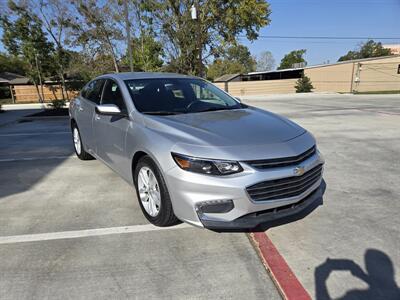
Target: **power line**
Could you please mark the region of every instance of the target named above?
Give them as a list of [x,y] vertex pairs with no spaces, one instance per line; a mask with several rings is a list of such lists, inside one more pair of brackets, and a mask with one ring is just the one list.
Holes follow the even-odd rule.
[[[273,39],[310,39],[331,40],[365,40],[369,39],[386,40],[400,40],[400,37],[350,37],[340,36],[336,37],[330,36],[290,36],[270,35],[259,35],[258,38]],[[241,38],[246,38],[246,36],[238,36]]]

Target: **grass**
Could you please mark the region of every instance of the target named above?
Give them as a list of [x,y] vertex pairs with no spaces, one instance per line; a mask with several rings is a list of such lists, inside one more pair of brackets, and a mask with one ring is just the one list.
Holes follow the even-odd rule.
[[363,95],[363,94],[367,95],[374,94],[400,94],[400,90],[390,90],[388,91],[376,91],[360,92],[354,92],[353,94]]

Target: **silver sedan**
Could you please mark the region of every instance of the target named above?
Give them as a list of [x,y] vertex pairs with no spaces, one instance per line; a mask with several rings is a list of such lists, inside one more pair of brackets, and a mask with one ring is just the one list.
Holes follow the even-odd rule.
[[315,138],[304,129],[284,117],[244,104],[205,80],[195,77],[165,73],[121,73],[101,76],[88,83],[70,105],[71,126],[75,150],[78,157],[83,160],[95,158],[103,162],[129,183],[135,186],[139,203],[145,217],[156,226],[170,226],[180,221],[216,230],[253,228],[258,225],[286,218],[303,212],[315,203],[320,204],[324,190],[322,175],[324,161],[316,146]]

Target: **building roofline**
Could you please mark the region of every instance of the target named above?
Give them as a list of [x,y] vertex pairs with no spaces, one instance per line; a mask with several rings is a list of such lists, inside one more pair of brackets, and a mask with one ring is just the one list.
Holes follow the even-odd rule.
[[325,67],[329,66],[345,64],[352,63],[356,63],[366,61],[378,60],[392,58],[396,57],[400,57],[400,55],[396,55],[398,54],[394,55],[384,56],[367,58],[350,60],[343,61],[327,64],[323,64],[308,66],[304,67],[304,69],[308,69],[321,67]]

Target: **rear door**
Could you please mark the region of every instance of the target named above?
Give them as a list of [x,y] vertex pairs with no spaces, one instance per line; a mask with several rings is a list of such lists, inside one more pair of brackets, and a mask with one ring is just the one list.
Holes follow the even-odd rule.
[[104,79],[99,79],[91,82],[86,86],[81,95],[79,103],[77,105],[77,117],[76,117],[82,140],[86,151],[95,151],[95,145],[93,131],[93,121],[95,112],[95,108],[100,102],[102,92],[105,81]]
[[[93,125],[96,139],[96,153],[103,161],[123,176],[126,176],[129,168],[130,168],[130,163],[127,157],[126,148],[126,138],[127,130],[130,125],[130,121],[128,117],[114,116],[100,115],[95,113]],[[107,79],[101,100],[101,104],[114,104],[123,112],[127,114],[127,107],[123,98],[119,85],[113,79]]]

